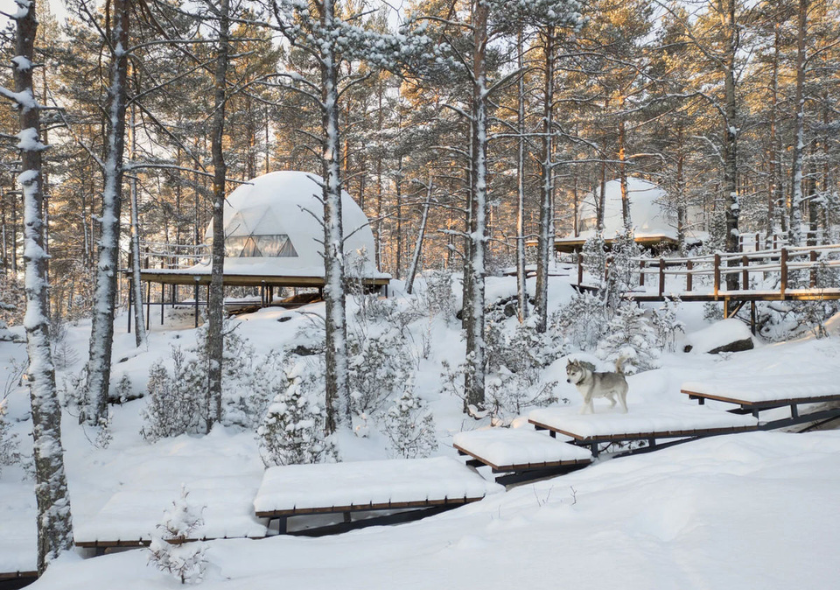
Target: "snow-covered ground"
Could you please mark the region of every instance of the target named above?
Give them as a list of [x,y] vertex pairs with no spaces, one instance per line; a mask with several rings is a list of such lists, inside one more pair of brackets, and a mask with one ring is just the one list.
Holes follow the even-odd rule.
[[[433,588],[581,587],[592,588],[827,588],[835,586],[834,563],[840,541],[831,517],[840,506],[840,432],[797,434],[776,432],[729,435],[634,457],[599,460],[582,471],[493,495],[475,504],[412,524],[374,528],[322,539],[288,538],[212,541],[207,552],[209,567],[202,586],[209,588]],[[204,514],[207,533],[255,537],[263,523],[252,516],[253,502],[264,471],[254,433],[219,427],[206,437],[183,436],[150,444],[139,435],[144,398],[114,406],[113,440],[107,449],[97,449],[89,439],[94,436],[66,411],[62,427],[74,522],[79,535],[125,534],[154,525],[145,510],[162,510],[177,497],[182,482],[207,508]],[[628,407],[685,404],[682,382],[790,375],[824,374],[840,367],[840,321],[833,322],[829,339],[804,338],[720,357],[695,353],[664,353],[660,368],[629,377]],[[416,390],[434,412],[440,455],[454,457],[453,436],[482,425],[461,413],[462,400],[441,392],[442,360],[456,366],[464,354],[457,323],[437,317],[416,321],[411,334],[417,355]],[[148,565],[144,549],[89,559],[73,555],[54,566],[33,588],[175,588],[179,582]],[[0,470],[0,572],[35,569],[35,503],[31,480],[19,465]],[[150,366],[175,344],[187,348],[195,344],[195,331],[188,327],[152,331],[147,349],[137,351],[121,317],[115,325],[114,383],[127,374],[135,392],[144,390]],[[261,354],[295,344],[313,325],[306,312],[319,312],[321,303],[293,311],[274,308],[240,317],[238,332]],[[362,439],[345,430],[337,444],[344,461],[388,459],[385,437],[375,432]],[[11,388],[8,418],[26,456],[31,451],[26,390]],[[76,353],[58,380],[78,371],[86,355],[89,322],[68,329],[65,348]],[[559,381],[557,396],[579,407],[580,395],[565,379],[565,357],[546,368],[542,377]],[[25,345],[0,342],[0,388],[13,362],[25,359]],[[701,304],[682,303],[678,314],[689,333],[705,328]],[[515,278],[494,278],[488,282],[488,301],[515,294]],[[554,278],[550,286],[552,309],[561,306],[572,294],[565,279]],[[607,401],[595,400],[596,413],[606,411]],[[713,410],[727,407],[710,401]]]

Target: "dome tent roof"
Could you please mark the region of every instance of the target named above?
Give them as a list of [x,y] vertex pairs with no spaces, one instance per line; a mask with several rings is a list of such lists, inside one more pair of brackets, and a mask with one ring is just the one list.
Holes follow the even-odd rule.
[[[641,178],[630,176],[627,180],[631,221],[637,238],[652,236],[663,236],[676,239],[677,235],[675,216],[665,208],[664,198],[668,194],[657,185]],[[605,190],[604,237],[612,237],[623,229],[623,219],[620,180],[616,179],[606,182]],[[596,189],[585,197],[580,209],[581,237],[587,237],[594,234],[596,215],[595,199],[600,196],[600,190]]]
[[[227,197],[224,216],[226,250],[225,275],[239,273],[299,276],[323,276],[323,212],[321,178],[317,175],[296,171],[279,171],[260,176],[238,187]],[[372,261],[374,249],[374,239],[365,214],[346,191],[342,191],[342,218],[348,267],[365,258],[364,263],[360,262],[362,274],[367,277],[384,276],[377,272]],[[210,242],[213,226],[212,221],[207,228],[205,241]]]

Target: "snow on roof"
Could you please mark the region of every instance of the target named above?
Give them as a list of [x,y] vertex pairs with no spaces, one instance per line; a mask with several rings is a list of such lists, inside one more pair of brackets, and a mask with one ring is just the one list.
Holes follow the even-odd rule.
[[[279,171],[257,177],[235,189],[227,198],[224,214],[226,245],[225,274],[238,274],[276,276],[323,276],[323,214],[321,176],[297,171]],[[374,241],[367,217],[347,192],[342,191],[342,219],[348,270],[364,256],[368,259],[361,265],[361,274],[366,277],[387,278],[385,274],[377,272],[373,261]],[[180,271],[195,274],[209,273],[209,264],[202,264]],[[209,243],[213,230],[211,221],[205,235]]]
[[[676,217],[665,209],[663,202],[667,192],[655,184],[637,177],[629,176],[627,180],[631,219],[637,238],[655,236],[664,236],[677,240]],[[620,180],[616,179],[606,182],[605,189],[604,237],[610,238],[623,229],[621,190]],[[595,199],[600,196],[600,187],[585,197],[580,209],[580,237],[585,239],[594,235],[596,215]]]

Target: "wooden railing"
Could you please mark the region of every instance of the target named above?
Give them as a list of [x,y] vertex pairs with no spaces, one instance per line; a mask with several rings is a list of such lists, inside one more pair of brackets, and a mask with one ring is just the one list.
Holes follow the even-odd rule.
[[[715,297],[726,292],[726,278],[732,274],[739,274],[741,288],[737,292],[749,291],[751,272],[779,273],[779,291],[783,296],[790,287],[791,273],[807,271],[809,275],[809,289],[817,288],[818,273],[821,268],[840,267],[840,259],[819,259],[822,254],[840,254],[840,244],[813,247],[786,247],[752,252],[724,253],[686,258],[637,258],[631,259],[638,265],[639,287],[645,287],[649,277],[656,277],[658,297],[664,297],[666,292],[666,279],[670,276],[685,276],[685,294],[695,293],[695,277],[712,276],[712,293]],[[578,268],[578,285],[584,285],[583,255],[579,253],[577,262]],[[607,275],[610,270],[608,256]]]

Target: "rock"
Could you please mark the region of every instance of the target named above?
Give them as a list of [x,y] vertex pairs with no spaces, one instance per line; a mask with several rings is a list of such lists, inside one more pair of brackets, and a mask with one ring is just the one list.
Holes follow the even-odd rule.
[[687,336],[684,352],[717,354],[723,352],[736,352],[753,349],[754,343],[749,327],[738,319],[726,319],[715,323],[707,328],[692,333]]

